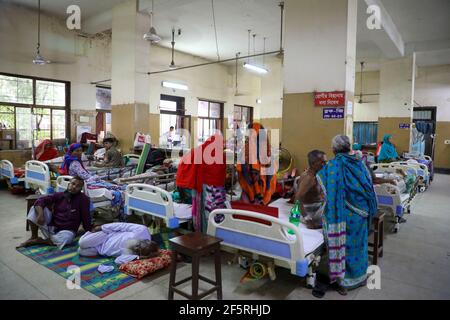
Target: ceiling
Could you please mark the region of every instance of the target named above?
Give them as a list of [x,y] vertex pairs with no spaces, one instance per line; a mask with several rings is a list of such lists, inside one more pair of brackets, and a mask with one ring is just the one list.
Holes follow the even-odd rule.
[[[366,69],[378,69],[381,60],[403,56],[384,30],[368,30],[366,26],[367,14],[367,2],[380,3],[391,18],[395,30],[399,36],[407,54],[417,51],[423,52],[418,56],[423,64],[441,64],[448,63],[448,49],[450,49],[450,0],[358,0],[357,62],[366,61]],[[216,25],[220,59],[233,58],[238,51],[245,56],[248,52],[248,29],[252,30],[251,34],[256,34],[256,53],[263,52],[263,38],[266,37],[266,51],[274,51],[279,49],[280,31],[280,15],[279,0],[214,0]],[[213,60],[218,59],[217,54],[212,9],[212,0],[154,0],[154,26],[163,39],[158,45],[171,47],[171,28],[182,29],[181,35],[176,37],[176,50]],[[103,20],[113,17],[110,13],[113,6],[123,0],[40,0],[43,12],[63,19],[67,17],[66,8],[75,3],[81,7],[82,21],[92,21],[101,16]],[[0,0],[33,8],[37,8],[37,0]],[[141,12],[148,12],[151,8],[151,0],[139,0],[139,8]],[[249,53],[253,53],[253,37],[251,37],[251,49]],[[108,24],[100,24],[102,29]]]
[[[248,30],[251,29],[251,49],[249,53],[253,53],[253,34],[256,34],[255,41],[255,53],[263,52],[264,44],[264,37],[266,37],[266,52],[278,50],[280,38],[280,15],[279,0],[214,0],[214,8],[217,31],[219,54],[222,59],[234,57],[238,51],[243,55],[248,55]],[[155,0],[154,5],[154,26],[163,39],[159,45],[171,48],[171,27],[182,28],[182,35],[175,38],[175,49],[212,60],[217,60],[217,55],[212,5],[212,0]]]
[[[448,64],[450,60],[448,54],[450,47],[450,0],[376,0],[383,6],[390,17],[404,45],[406,55],[412,54],[412,52],[419,52],[417,61],[419,66]],[[366,22],[368,15],[366,12],[367,8],[366,0],[358,0],[358,22],[357,45],[357,62],[366,61],[366,70],[377,70],[383,60],[390,58],[400,58],[402,55],[398,51],[394,54],[394,46],[384,30],[369,30],[366,26]]]
[[[81,11],[82,19],[87,19],[95,16],[111,9],[115,5],[123,1],[124,0],[90,0],[41,0],[41,9],[43,13],[54,16],[62,18],[68,17],[66,11],[69,5],[76,5],[80,6]],[[38,0],[0,0],[2,2],[11,3],[29,8],[38,9]]]

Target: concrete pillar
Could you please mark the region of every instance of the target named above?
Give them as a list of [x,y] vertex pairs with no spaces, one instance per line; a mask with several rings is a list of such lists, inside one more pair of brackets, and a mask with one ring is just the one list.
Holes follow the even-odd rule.
[[[147,73],[149,69],[150,44],[142,38],[148,27],[149,21],[148,17],[137,12],[138,0],[127,0],[113,7],[112,36],[112,133],[119,139],[120,147],[123,153],[129,153],[130,149],[133,145],[134,137],[136,132],[149,133],[149,79]],[[154,139],[159,137],[151,137]]]
[[[306,154],[313,149],[323,150],[332,158],[331,139],[338,134],[347,134],[351,139],[353,134],[353,123],[352,114],[347,115],[348,106],[353,104],[354,96],[357,17],[357,0],[286,0],[285,4],[286,12],[285,29],[284,86],[282,146],[289,150],[295,159],[297,167],[304,168],[307,164]],[[346,91],[346,115],[344,120],[323,120],[323,108],[314,106],[314,92],[329,92],[332,91]]]
[[411,130],[402,124],[412,124],[414,101],[414,85],[416,69],[415,62],[415,56],[382,62],[380,74],[380,99],[378,135],[378,140],[381,141],[384,135],[388,133],[393,135],[393,141],[399,154],[405,151],[408,152],[410,148]]

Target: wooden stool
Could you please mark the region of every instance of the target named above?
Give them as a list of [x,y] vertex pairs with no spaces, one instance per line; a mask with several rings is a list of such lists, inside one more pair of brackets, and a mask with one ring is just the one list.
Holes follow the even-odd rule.
[[369,234],[370,236],[373,232],[374,240],[372,244],[369,240],[368,246],[372,249],[369,249],[369,254],[373,257],[372,261],[373,265],[377,265],[378,257],[383,257],[383,250],[384,228],[384,221],[385,213],[381,211],[378,211],[376,216],[373,219],[372,224],[373,226]]
[[[27,217],[30,210],[33,206],[37,199],[38,199],[43,195],[33,194],[26,197],[27,204],[27,208],[26,215]],[[26,221],[26,231],[29,231],[29,226],[27,218]]]
[[[197,300],[201,299],[215,291],[217,291],[217,299],[222,300],[221,260],[220,251],[220,245],[221,239],[197,232],[173,238],[169,240],[172,251],[172,260],[170,276],[168,299],[173,301],[175,292],[191,300]],[[176,276],[177,258],[178,252],[192,258],[192,276],[177,282],[175,282]],[[199,274],[199,267],[200,257],[208,255],[212,252],[214,252],[215,266],[215,282]],[[190,280],[192,279],[192,294],[190,295],[181,290],[180,290],[175,287]],[[199,295],[198,290],[199,279],[200,279],[213,285],[214,287]]]

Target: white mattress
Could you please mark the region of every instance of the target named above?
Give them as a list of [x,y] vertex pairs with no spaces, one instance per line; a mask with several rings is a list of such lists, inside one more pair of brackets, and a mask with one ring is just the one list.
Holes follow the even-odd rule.
[[92,201],[111,200],[112,200],[114,196],[112,192],[112,191],[109,190],[105,188],[93,189],[86,188],[87,195]]
[[[321,229],[316,230],[308,229],[305,225],[301,223],[299,227],[300,234],[302,238],[304,252],[305,256],[313,252],[318,248],[324,243],[323,230]],[[288,203],[289,199],[283,199],[281,198],[268,205],[279,209],[279,219],[287,222],[289,221],[290,211],[293,205]],[[295,240],[295,235],[286,234],[290,240]]]
[[183,219],[187,220],[192,218],[192,205],[188,204],[178,203],[173,202],[174,208],[174,213],[175,217],[180,218],[178,219]]

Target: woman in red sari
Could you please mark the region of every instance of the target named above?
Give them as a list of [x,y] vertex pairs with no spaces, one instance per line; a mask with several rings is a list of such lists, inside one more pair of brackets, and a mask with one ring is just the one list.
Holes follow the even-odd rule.
[[34,155],[34,159],[40,161],[46,161],[51,160],[58,157],[58,152],[51,140],[47,139],[43,141],[36,147]]
[[225,208],[226,194],[225,190],[226,162],[223,146],[223,138],[220,134],[216,134],[208,139],[206,142],[192,150],[182,158],[178,167],[176,182],[177,187],[185,190],[187,189],[192,191],[192,210],[194,226],[195,230],[206,233],[209,213],[216,209]]

